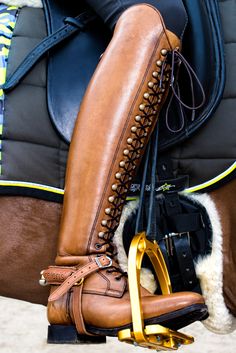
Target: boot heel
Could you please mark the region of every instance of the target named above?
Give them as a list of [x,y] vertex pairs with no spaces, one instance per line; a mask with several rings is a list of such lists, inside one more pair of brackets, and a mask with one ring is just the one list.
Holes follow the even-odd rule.
[[48,332],[47,343],[52,344],[93,344],[106,343],[106,336],[96,336],[82,335],[78,334],[77,330],[76,330],[75,326],[57,325],[51,325],[49,326],[48,327]]

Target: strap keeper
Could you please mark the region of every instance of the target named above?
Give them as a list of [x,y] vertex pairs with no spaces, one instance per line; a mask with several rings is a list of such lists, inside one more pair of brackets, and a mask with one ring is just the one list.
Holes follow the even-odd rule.
[[72,25],[73,26],[81,30],[81,31],[85,29],[86,25],[86,24],[82,22],[79,18],[67,17],[62,21],[66,24]]
[[[102,268],[107,268],[112,266],[112,260],[109,256],[105,255],[106,256],[103,255],[95,257],[95,261],[99,268],[104,269]],[[108,264],[103,265],[100,260],[100,257],[102,257],[102,259],[106,258],[109,262]]]

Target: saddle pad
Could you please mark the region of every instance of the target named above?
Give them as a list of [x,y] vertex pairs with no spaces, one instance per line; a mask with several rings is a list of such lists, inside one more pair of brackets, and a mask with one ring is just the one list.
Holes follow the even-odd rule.
[[[17,7],[0,4],[0,85],[4,84],[6,79],[6,74],[7,62],[9,54],[9,50],[11,43],[12,36],[16,21]],[[3,126],[4,108],[4,104],[5,98],[4,93],[2,89],[0,89],[0,176],[2,173],[2,167],[1,163],[2,157],[2,142]]]

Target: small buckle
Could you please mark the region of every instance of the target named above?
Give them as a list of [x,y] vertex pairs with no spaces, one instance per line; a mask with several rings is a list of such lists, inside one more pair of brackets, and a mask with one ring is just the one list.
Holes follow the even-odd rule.
[[[112,260],[109,256],[105,255],[106,256],[103,255],[95,257],[95,261],[99,268],[107,268],[112,266]],[[101,261],[100,263],[100,258],[102,257],[106,257],[109,261],[110,262],[106,265],[102,265]]]
[[167,252],[169,256],[173,256],[174,254],[174,249],[173,242],[172,238],[176,237],[180,237],[185,234],[187,234],[187,236],[189,244],[190,246],[190,236],[189,232],[185,232],[177,233],[172,232],[165,235],[163,239],[164,239],[166,246]]

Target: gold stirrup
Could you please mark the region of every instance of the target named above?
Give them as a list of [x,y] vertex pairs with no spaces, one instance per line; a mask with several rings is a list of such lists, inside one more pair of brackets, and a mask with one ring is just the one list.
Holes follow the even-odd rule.
[[150,349],[161,350],[177,350],[182,345],[190,344],[194,342],[194,338],[185,334],[169,329],[157,324],[155,325],[144,325],[143,315],[141,303],[140,286],[140,272],[144,254],[147,254],[151,261],[158,279],[162,294],[169,294],[172,292],[170,280],[166,265],[162,254],[158,244],[147,240],[145,232],[136,235],[131,242],[128,259],[128,277],[132,315],[133,327],[133,331],[129,329],[122,330],[118,332],[118,339],[123,342],[129,343],[137,346],[146,347]]

